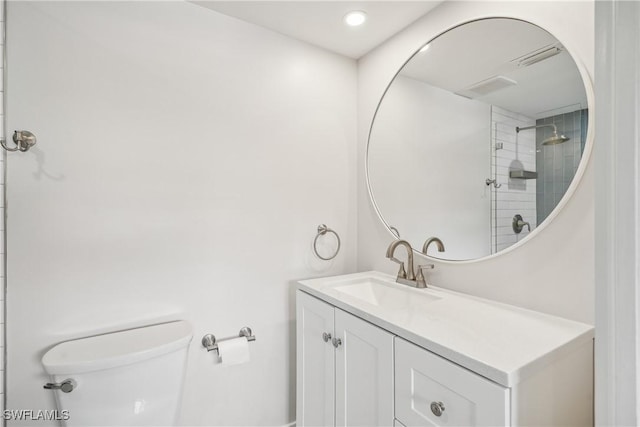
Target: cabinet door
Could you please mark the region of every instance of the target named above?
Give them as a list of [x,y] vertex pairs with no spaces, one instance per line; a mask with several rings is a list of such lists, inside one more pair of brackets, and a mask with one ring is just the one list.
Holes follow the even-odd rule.
[[335,366],[334,349],[331,339],[325,342],[323,338],[324,333],[333,335],[334,315],[334,308],[330,305],[301,291],[297,291],[297,303],[296,307],[297,319],[296,327],[297,331],[297,401],[296,406],[298,426],[333,426],[335,421],[334,412],[334,370]]
[[396,392],[395,397],[396,418],[407,426],[509,426],[509,405],[510,395],[509,390],[470,371],[400,338],[396,338],[395,369]]
[[393,335],[367,322],[336,308],[335,313],[335,336],[341,340],[341,345],[336,346],[336,426],[394,426],[393,405]]

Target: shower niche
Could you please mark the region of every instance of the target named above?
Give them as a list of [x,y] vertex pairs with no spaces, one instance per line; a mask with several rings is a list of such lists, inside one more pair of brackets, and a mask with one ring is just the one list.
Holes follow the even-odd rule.
[[[398,72],[387,88],[379,104],[371,127],[367,150],[367,178],[372,201],[383,223],[417,248],[428,238],[435,235],[444,241],[448,251],[436,254],[438,258],[450,260],[478,259],[509,249],[549,222],[567,201],[582,175],[590,149],[589,107],[592,91],[585,72],[562,43],[547,31],[526,21],[507,18],[487,18],[466,23],[450,29],[417,49]],[[516,232],[512,224],[517,214],[529,225]]]

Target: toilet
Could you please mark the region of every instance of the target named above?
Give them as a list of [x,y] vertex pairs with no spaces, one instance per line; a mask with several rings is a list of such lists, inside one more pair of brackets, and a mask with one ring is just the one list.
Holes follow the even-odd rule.
[[53,347],[42,357],[42,362],[51,382],[44,387],[55,396],[57,408],[63,426],[171,426],[177,423],[187,360],[188,349],[193,333],[191,325],[186,320],[167,323],[138,328],[64,342]]

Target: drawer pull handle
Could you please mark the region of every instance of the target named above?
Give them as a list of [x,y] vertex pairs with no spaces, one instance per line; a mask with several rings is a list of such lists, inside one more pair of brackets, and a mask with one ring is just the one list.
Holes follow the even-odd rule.
[[336,349],[337,348],[341,345],[342,345],[342,342],[340,338],[334,338],[333,341],[333,345]]
[[446,409],[445,408],[442,402],[432,402],[430,406],[432,412],[435,416],[440,417],[444,411]]
[[322,337],[325,343],[330,341],[332,337],[330,333],[323,332]]

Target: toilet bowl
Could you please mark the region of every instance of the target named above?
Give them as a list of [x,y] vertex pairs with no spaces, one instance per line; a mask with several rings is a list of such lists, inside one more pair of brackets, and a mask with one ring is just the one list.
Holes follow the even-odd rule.
[[81,426],[166,426],[175,425],[178,418],[189,344],[193,335],[191,325],[183,320],[63,342],[53,347],[42,357],[42,363],[52,383],[48,384],[55,396],[58,412],[63,415],[62,425],[70,427]]

